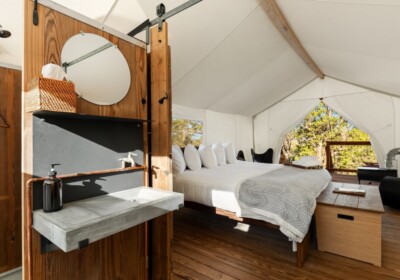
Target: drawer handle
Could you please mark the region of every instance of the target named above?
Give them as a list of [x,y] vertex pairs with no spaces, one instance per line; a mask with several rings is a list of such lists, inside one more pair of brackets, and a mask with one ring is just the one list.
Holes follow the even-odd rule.
[[337,214],[337,218],[342,219],[344,219],[354,221],[354,216],[347,215],[341,214]]

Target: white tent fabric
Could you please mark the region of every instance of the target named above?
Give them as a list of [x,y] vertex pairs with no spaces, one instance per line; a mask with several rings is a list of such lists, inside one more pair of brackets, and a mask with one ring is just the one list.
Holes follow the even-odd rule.
[[364,131],[370,135],[372,145],[376,154],[380,166],[384,166],[384,160],[389,150],[400,145],[400,127],[395,125],[399,123],[400,98],[395,97],[371,91],[329,78],[322,80],[317,79],[281,102],[254,117],[254,130],[255,148],[256,152],[262,152],[270,147],[274,149],[274,161],[278,163],[283,140],[287,133],[301,122],[306,114],[312,110],[318,103],[321,97],[327,105],[340,114],[351,123]]
[[[284,38],[268,17],[265,0],[203,0],[198,4],[167,20],[169,24],[169,42],[171,46],[173,100],[175,104],[187,106],[185,110],[174,105],[174,114],[180,114],[184,117],[205,120],[205,142],[227,139],[235,143],[236,149],[243,148],[247,152],[253,145],[253,132],[256,152],[262,152],[270,146],[279,151],[282,137],[289,129],[293,128],[321,97],[333,108],[346,117],[357,126],[369,133],[381,165],[388,150],[400,146],[400,118],[400,84],[398,80],[400,72],[399,34],[400,20],[400,0],[276,0],[277,4],[301,43],[324,74],[333,79],[313,80],[316,76]],[[160,2],[155,0],[39,0],[39,3],[57,3],[125,34],[145,20],[155,18],[155,8]],[[0,16],[3,27],[13,33],[12,37],[1,41],[0,52],[0,63],[21,66],[23,50],[23,1],[0,0]],[[184,0],[164,0],[168,12],[187,1]],[[275,153],[275,158],[279,157],[279,152]],[[380,90],[391,95],[381,94]]]
[[253,146],[253,137],[252,118],[250,117],[216,112],[211,110],[197,109],[173,104],[172,111],[173,118],[179,119],[198,120],[203,121],[203,139],[202,137],[203,144],[214,144],[219,142],[223,143],[230,142],[234,145],[236,152],[240,150],[244,151],[246,160],[250,161],[251,157],[250,150]]

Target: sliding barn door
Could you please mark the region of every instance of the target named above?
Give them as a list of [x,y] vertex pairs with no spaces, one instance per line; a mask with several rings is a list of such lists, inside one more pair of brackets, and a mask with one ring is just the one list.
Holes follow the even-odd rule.
[[21,186],[21,123],[21,71],[7,68],[0,67],[0,273],[10,270],[17,267],[21,266]]

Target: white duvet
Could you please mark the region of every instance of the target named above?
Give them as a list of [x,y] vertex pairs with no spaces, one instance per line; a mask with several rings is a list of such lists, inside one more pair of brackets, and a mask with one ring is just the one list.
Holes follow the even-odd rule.
[[[174,191],[184,193],[185,197],[185,201],[191,201],[233,212],[239,217],[245,217],[262,220],[281,226],[281,231],[288,236],[290,240],[300,242],[304,236],[298,234],[294,235],[286,230],[285,221],[281,219],[271,212],[271,213],[250,207],[238,202],[239,187],[246,179],[253,178],[282,168],[282,165],[276,164],[270,164],[247,162],[239,161],[236,163],[209,169],[203,168],[197,171],[186,170],[185,172],[178,174],[174,174],[174,178],[173,183]],[[321,170],[329,175],[323,174],[326,182],[317,187],[314,194],[315,198],[320,194],[330,181],[330,174],[325,170]]]
[[281,165],[275,164],[269,164],[246,162],[241,161],[236,163],[209,169],[206,168],[196,171],[187,170],[179,174],[174,174],[173,183],[174,191],[184,193],[186,201],[190,201],[199,203],[208,206],[219,208],[236,213],[239,216],[241,216],[241,208],[240,208],[235,194],[236,190],[245,179],[251,178],[279,168],[281,167]]

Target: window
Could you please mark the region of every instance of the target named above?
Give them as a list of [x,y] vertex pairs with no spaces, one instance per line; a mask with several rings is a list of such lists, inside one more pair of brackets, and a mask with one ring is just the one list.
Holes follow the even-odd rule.
[[173,119],[172,124],[172,144],[175,144],[181,147],[185,147],[187,144],[191,144],[195,146],[199,146],[202,142],[203,130],[203,121],[195,120],[177,119]]
[[[369,135],[357,128],[342,117],[339,114],[328,107],[322,101],[313,111],[308,114],[300,125],[288,133],[284,141],[281,153],[281,161],[296,160],[303,156],[317,156],[327,169],[355,170],[359,166],[371,165],[376,164],[377,160],[372,147],[368,145],[355,145],[345,144],[348,142],[369,141]],[[332,162],[332,166],[326,164],[326,160],[325,147],[328,141],[333,141],[340,142],[340,145],[336,144],[330,148]]]

